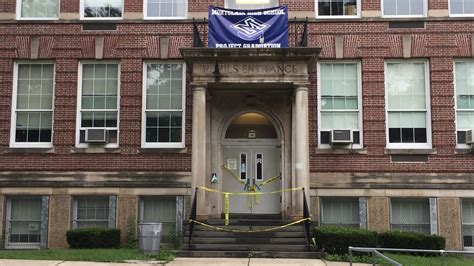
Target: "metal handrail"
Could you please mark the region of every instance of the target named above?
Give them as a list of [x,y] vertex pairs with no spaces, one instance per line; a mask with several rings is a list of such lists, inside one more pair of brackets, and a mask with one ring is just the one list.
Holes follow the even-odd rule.
[[[304,20],[295,18],[293,19],[289,19],[288,24],[288,35],[289,47],[308,47],[308,38],[309,34],[308,25],[308,17]],[[207,42],[208,20],[204,19],[204,20],[193,19],[193,47],[205,47]]]
[[189,240],[189,248],[191,248],[191,243],[193,235],[195,223],[193,222],[196,220],[196,216],[197,210],[196,212],[197,206],[197,199],[198,189],[196,186],[195,191],[194,198],[192,203],[189,218],[189,236],[188,234]]
[[311,225],[310,214],[307,202],[305,193],[305,189],[303,188],[303,212],[303,218],[306,219],[304,222],[306,236],[307,242],[308,251],[310,251],[311,247]]
[[379,251],[402,252],[407,252],[414,253],[412,252],[425,253],[439,253],[441,257],[441,265],[444,266],[444,260],[445,254],[467,254],[474,255],[474,251],[465,251],[443,250],[437,250],[415,249],[411,249],[389,248],[379,248],[357,247],[353,247],[349,246],[349,262],[351,266],[352,266],[352,251],[364,252],[368,253],[372,253],[373,265],[375,265],[375,257],[377,256],[382,258],[397,266],[401,266],[402,264],[380,253]]

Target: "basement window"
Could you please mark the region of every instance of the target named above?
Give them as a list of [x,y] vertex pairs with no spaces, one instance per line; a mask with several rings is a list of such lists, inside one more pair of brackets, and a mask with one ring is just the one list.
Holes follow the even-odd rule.
[[391,199],[391,215],[390,220],[391,230],[405,231],[409,231],[430,234],[430,206],[429,199],[402,199]]
[[170,237],[175,231],[179,236],[183,219],[183,205],[184,200],[182,196],[148,196],[140,198],[140,223],[162,223],[162,242],[170,242]]
[[360,227],[359,198],[321,198],[321,225],[330,225],[350,227]]

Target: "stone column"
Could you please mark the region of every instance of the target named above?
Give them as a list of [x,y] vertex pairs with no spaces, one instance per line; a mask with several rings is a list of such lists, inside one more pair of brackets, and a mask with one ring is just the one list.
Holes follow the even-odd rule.
[[[197,86],[193,88],[193,103],[192,126],[192,197],[194,200],[195,188],[199,186],[205,186],[206,164],[206,88],[202,86]],[[197,201],[197,216],[203,218],[206,216],[205,196],[206,196],[203,190],[198,190]]]
[[461,209],[460,198],[438,198],[438,217],[439,235],[445,237],[446,241],[446,250],[462,250],[462,244]]
[[[307,87],[297,85],[295,91],[295,100],[294,104],[295,118],[295,150],[294,148],[295,154],[295,183],[296,187],[304,187],[307,201],[309,207],[310,203],[309,176],[309,134],[308,127],[309,129],[308,108],[308,91]],[[298,218],[303,216],[303,199],[302,192],[297,192],[295,195],[295,202],[293,216]]]
[[[138,238],[137,237],[137,224],[139,219],[138,214],[138,202],[139,198],[135,195],[118,195],[117,199],[116,214],[116,220],[117,228],[121,230],[121,242],[123,245],[127,244],[129,233],[132,233],[134,239]],[[133,230],[130,232],[128,231]]]
[[[49,227],[48,248],[52,249],[65,248],[69,248],[66,239],[66,234],[70,227],[71,205],[71,196],[67,194],[67,190],[56,189],[59,191],[53,191],[53,193],[50,197],[50,204]],[[55,194],[60,193],[62,194]]]
[[367,226],[369,230],[380,232],[388,231],[390,228],[390,217],[389,197],[369,197],[367,201]]

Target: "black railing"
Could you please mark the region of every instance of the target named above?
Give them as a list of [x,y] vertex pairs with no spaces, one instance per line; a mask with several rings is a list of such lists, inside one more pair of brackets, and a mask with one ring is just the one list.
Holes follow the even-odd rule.
[[311,248],[311,222],[310,218],[311,218],[306,197],[305,189],[303,187],[303,218],[305,219],[304,224],[307,242],[308,252]]
[[[308,38],[309,34],[308,27],[308,20],[299,20],[295,18],[290,20],[289,19],[288,31],[288,35],[289,47],[308,47]],[[208,20],[195,20],[193,17],[193,43],[194,47],[207,47],[208,24]]]
[[188,241],[189,247],[190,249],[191,247],[191,243],[193,235],[196,217],[197,201],[198,188],[196,187],[193,201],[192,202],[189,218],[189,233],[188,238],[189,236],[189,243]]

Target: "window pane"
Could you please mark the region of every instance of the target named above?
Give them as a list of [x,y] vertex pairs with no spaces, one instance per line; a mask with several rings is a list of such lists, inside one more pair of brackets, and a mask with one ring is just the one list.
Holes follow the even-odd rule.
[[391,199],[391,230],[412,231],[424,233],[430,233],[430,220],[429,199]]
[[186,16],[185,12],[186,8],[186,0],[147,0],[147,17],[184,17]]
[[274,7],[278,5],[278,0],[226,0],[227,8],[234,9],[258,9]]
[[323,198],[321,204],[322,208],[321,212],[322,216],[321,218],[322,222],[322,225],[335,225],[344,226],[359,227],[359,203],[358,198],[343,199],[339,199]]
[[77,220],[76,220],[78,228],[101,227],[108,227],[109,213],[109,196],[99,196],[97,197],[76,197],[77,205],[76,214]]
[[397,15],[401,16],[414,15],[423,15],[424,11],[425,0],[391,0],[389,1],[385,1],[383,2],[384,6],[384,15]]
[[[146,112],[147,117],[146,122],[146,142],[150,142],[157,143],[182,142],[181,132],[182,132],[182,108],[183,95],[182,64],[147,64],[146,94],[146,109],[151,111]],[[176,112],[170,112],[170,110],[176,110]]]
[[84,17],[109,17],[113,18],[122,16],[122,12],[123,0],[84,0]]
[[41,208],[41,197],[16,197],[10,199],[9,203],[10,205],[10,221],[6,221],[10,223],[10,233],[7,232],[10,243],[40,243]]
[[58,0],[44,0],[40,1],[36,0],[21,0],[21,18],[57,18],[59,9]]
[[[118,124],[117,120],[118,106],[118,99],[119,89],[118,84],[119,68],[118,64],[83,64],[82,79],[82,110],[87,110],[87,112],[82,111],[81,128],[92,128],[96,127],[101,128],[109,128],[109,143],[117,143],[112,141],[111,142],[110,133],[116,129]],[[85,142],[85,139],[80,138],[81,143]]]
[[176,197],[144,197],[142,203],[143,204],[141,218],[142,216],[141,222],[158,222],[162,223],[162,235],[165,237],[161,240],[167,243],[168,239],[167,237],[172,230],[176,230],[176,214],[177,212]]

